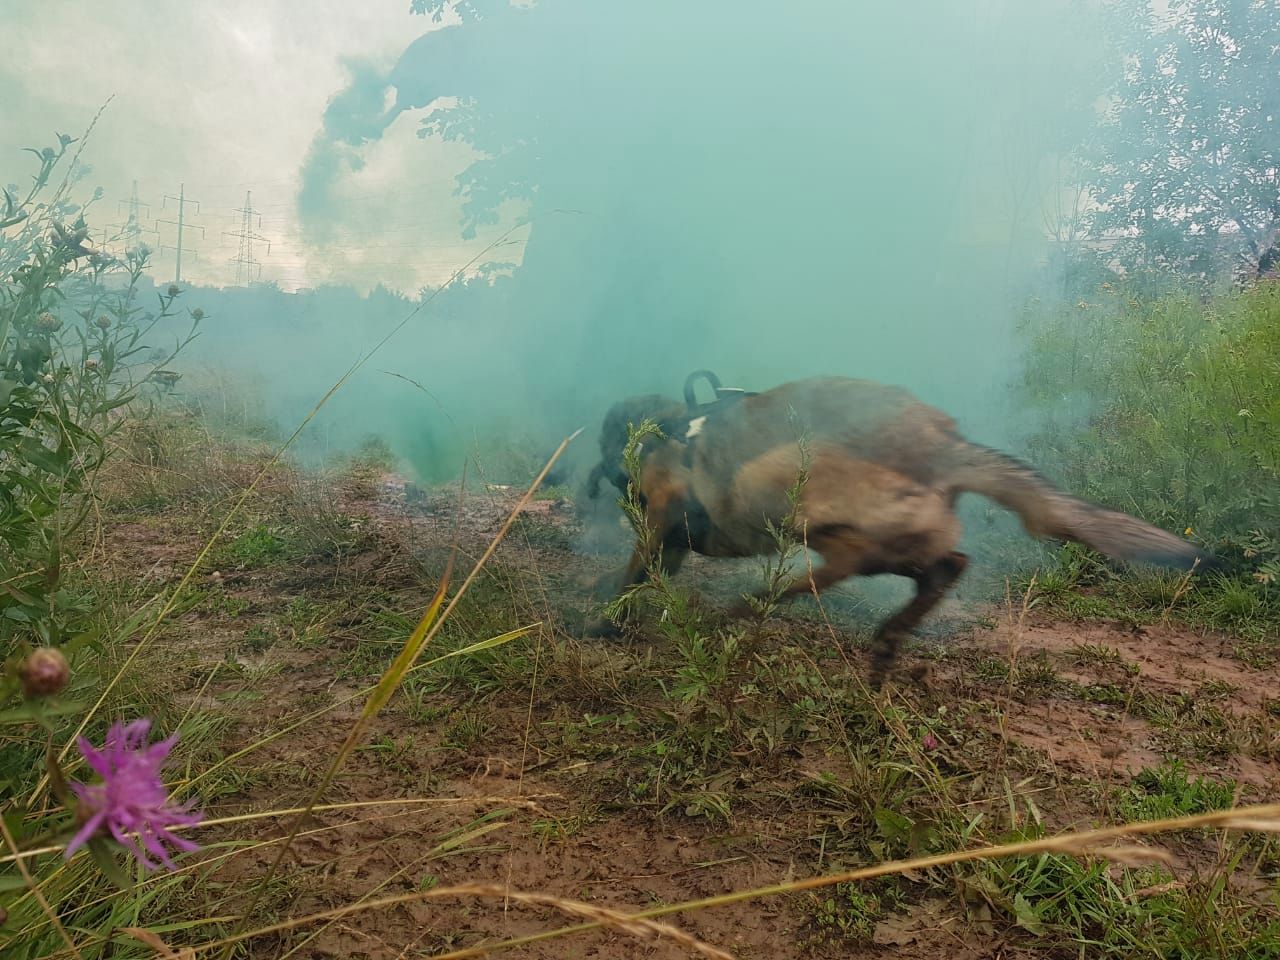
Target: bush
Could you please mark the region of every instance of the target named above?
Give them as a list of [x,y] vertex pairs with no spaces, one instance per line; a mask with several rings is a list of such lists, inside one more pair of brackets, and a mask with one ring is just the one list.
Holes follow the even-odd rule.
[[1280,287],[1270,284],[1222,295],[1207,304],[1188,296],[1166,296],[1147,303],[1110,284],[1102,284],[1095,299],[1055,310],[1036,308],[1025,317],[1028,352],[1024,389],[1041,421],[1030,443],[1035,460],[1078,494],[1141,517],[1164,528],[1182,532],[1241,564],[1259,584],[1273,584],[1280,575],[1280,392]]
[[[91,485],[125,409],[148,383],[162,391],[176,376],[159,368],[159,359],[170,359],[192,338],[203,312],[190,311],[191,327],[168,352],[157,351],[150,338],[164,332],[165,322],[176,314],[181,291],[175,286],[159,296],[158,310],[146,312],[137,301],[137,287],[150,255],[144,246],[132,248],[120,259],[88,247],[84,209],[66,199],[66,183],[47,201],[41,196],[73,141],[63,136],[59,148],[36,151],[41,163],[25,198],[6,188],[0,234],[0,463],[0,609],[0,646],[10,661],[32,643],[56,646],[64,642],[84,613],[81,602],[64,591],[62,573],[67,568],[69,544],[92,508]],[[13,692],[12,668],[0,695]]]
[[[154,341],[176,316],[181,292],[175,285],[159,296],[157,309],[145,311],[136,293],[150,254],[144,247],[132,247],[119,258],[89,245],[86,209],[68,199],[79,169],[67,153],[74,140],[60,135],[58,147],[34,151],[40,162],[29,189],[6,188],[0,196],[0,654],[0,790],[15,800],[4,810],[5,851],[82,833],[70,850],[88,841],[95,865],[118,881],[128,882],[112,858],[120,848],[101,834],[109,828],[117,838],[131,830],[190,822],[191,816],[169,803],[158,770],[173,740],[149,746],[150,719],[115,724],[104,740],[88,729],[103,752],[82,746],[81,753],[102,777],[102,784],[67,784],[52,751],[53,738],[72,717],[86,716],[81,698],[98,692],[102,679],[77,662],[93,638],[98,606],[91,584],[68,577],[94,505],[94,483],[125,415],[145,417],[144,391],[165,392],[179,376],[160,367],[192,339],[203,313],[195,309],[162,351]],[[30,921],[36,906],[28,899],[8,912],[13,923]],[[11,865],[0,876],[0,888],[8,891],[22,887]],[[168,856],[152,835],[134,854]],[[51,197],[45,197],[54,174],[64,164],[71,168]],[[43,780],[59,804],[52,805],[36,783]],[[63,888],[50,886],[55,901]]]

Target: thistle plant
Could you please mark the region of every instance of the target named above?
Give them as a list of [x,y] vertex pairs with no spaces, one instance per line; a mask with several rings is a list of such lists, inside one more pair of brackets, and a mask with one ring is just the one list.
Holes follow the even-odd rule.
[[146,358],[161,345],[169,362],[196,336],[203,311],[183,309],[183,291],[173,287],[144,304],[141,292],[151,253],[143,246],[94,246],[87,220],[101,192],[82,204],[72,197],[85,172],[72,148],[78,141],[59,134],[58,146],[29,151],[39,159],[29,186],[0,188],[0,729],[6,734],[0,754],[0,782],[18,786],[43,765],[61,805],[36,796],[5,810],[15,835],[9,845],[27,849],[54,838],[69,838],[68,855],[88,845],[99,868],[118,882],[126,880],[110,853],[118,843],[148,869],[173,865],[169,851],[195,849],[172,829],[200,822],[199,814],[170,802],[159,773],[176,737],[147,745],[150,719],[112,726],[100,748],[80,738],[80,753],[99,780],[67,784],[52,752],[41,748],[59,737],[65,718],[84,714],[80,697],[95,686],[95,672],[74,667],[95,638],[96,599],[92,586],[71,579],[86,522],[93,514],[96,477],[126,416],[144,416],[155,371]]
[[[118,723],[112,726],[101,750],[95,748],[83,737],[78,738],[78,746],[86,762],[101,778],[101,784],[72,783],[71,788],[79,802],[77,813],[81,827],[64,850],[66,859],[94,838],[107,834],[132,854],[146,870],[158,869],[161,864],[170,869],[175,867],[164,845],[190,852],[198,850],[198,845],[172,833],[172,827],[196,825],[203,817],[188,806],[172,804],[159,773],[177,739],[176,733],[154,744],[147,744],[151,721],[146,717],[124,725]],[[158,862],[148,858],[149,852]]]
[[[12,185],[0,191],[0,582],[0,648],[6,663],[0,678],[0,707],[28,683],[16,671],[35,647],[59,649],[85,628],[89,599],[70,590],[63,574],[74,558],[75,535],[92,512],[94,479],[129,406],[142,399],[154,372],[143,358],[162,336],[171,343],[170,360],[194,338],[203,312],[181,310],[178,288],[159,294],[155,309],[146,309],[139,294],[151,253],[143,246],[131,246],[116,255],[90,245],[86,216],[101,192],[82,205],[72,201],[72,188],[85,172],[69,149],[78,141],[59,134],[59,146],[30,151],[40,160],[26,191]],[[21,707],[5,716],[22,723],[26,718]],[[174,321],[186,311],[186,323],[174,328]]]

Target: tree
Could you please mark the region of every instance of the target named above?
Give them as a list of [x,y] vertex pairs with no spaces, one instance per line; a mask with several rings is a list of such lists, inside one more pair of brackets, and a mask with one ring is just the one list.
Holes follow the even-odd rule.
[[1113,107],[1091,160],[1094,197],[1100,206],[1093,225],[1096,235],[1118,238],[1126,265],[1178,269],[1210,277],[1228,263],[1259,273],[1269,267],[1280,231],[1280,74],[1280,0],[1168,0],[1164,12],[1154,12],[1147,0],[1125,0],[1125,73],[1113,95]]

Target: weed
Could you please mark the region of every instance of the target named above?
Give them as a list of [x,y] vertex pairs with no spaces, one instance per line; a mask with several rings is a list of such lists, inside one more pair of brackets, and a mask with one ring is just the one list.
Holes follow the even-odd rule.
[[265,625],[257,624],[245,631],[244,638],[246,648],[251,652],[257,654],[263,653],[276,642],[276,637]]
[[449,746],[464,751],[483,744],[493,733],[495,726],[492,714],[482,708],[468,707],[457,711],[451,716],[446,733],[446,742]]
[[1103,644],[1075,644],[1067,651],[1077,666],[1095,665],[1105,668],[1117,668],[1128,677],[1136,677],[1142,671],[1137,663],[1125,659],[1117,649]]
[[765,586],[760,596],[749,595],[745,598],[752,610],[763,619],[771,615],[776,609],[794,575],[790,571],[791,561],[804,550],[805,538],[801,522],[802,495],[808,480],[811,459],[808,438],[802,431],[796,436],[800,462],[796,479],[786,491],[788,510],[782,521],[777,524],[766,518],[767,530],[776,550],[776,556],[765,559],[763,571]]
[[1156,768],[1145,768],[1134,776],[1132,785],[1120,795],[1120,813],[1125,819],[1134,820],[1156,819],[1201,813],[1233,806],[1236,786],[1232,781],[1219,782],[1199,777],[1190,779],[1182,760],[1176,759]]
[[852,884],[838,884],[825,893],[808,895],[808,912],[812,929],[805,938],[805,945],[811,949],[835,946],[865,946],[870,944],[876,923],[883,914],[881,898],[870,893],[863,886]]
[[529,828],[538,840],[540,849],[544,852],[551,843],[562,843],[579,835],[585,827],[600,818],[594,812],[581,812],[576,814],[559,817],[541,818],[534,820]]
[[243,570],[255,569],[267,566],[285,557],[288,552],[287,545],[278,530],[264,523],[258,523],[236,537],[227,547],[224,555],[230,565]]

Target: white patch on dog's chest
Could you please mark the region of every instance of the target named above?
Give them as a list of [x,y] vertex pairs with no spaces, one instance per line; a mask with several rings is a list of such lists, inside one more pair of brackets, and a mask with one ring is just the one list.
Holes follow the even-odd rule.
[[685,435],[685,439],[691,439],[699,435],[706,421],[706,416],[701,416],[690,421]]

